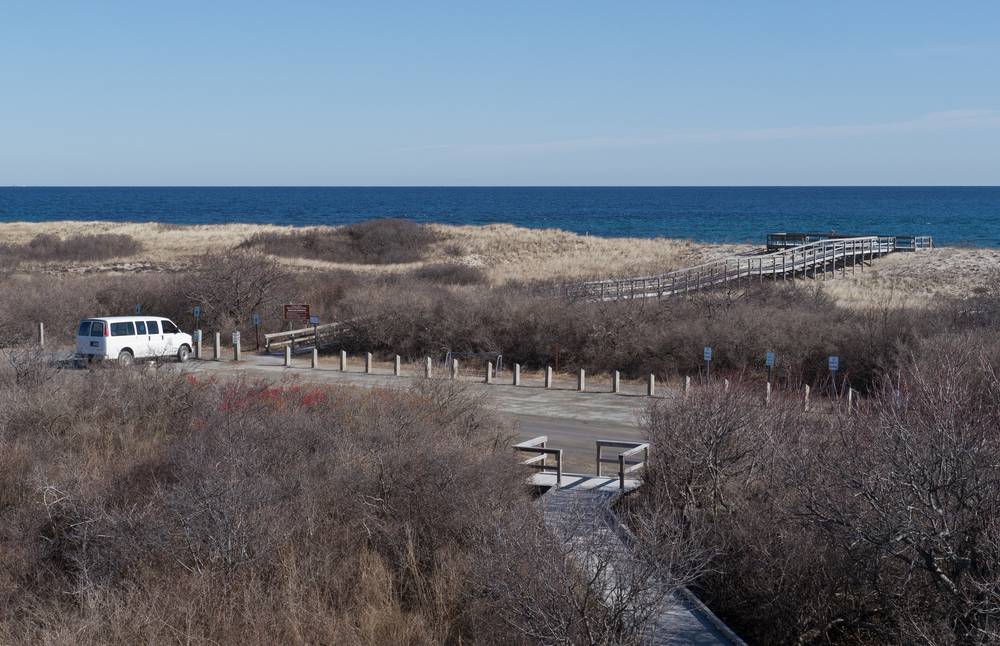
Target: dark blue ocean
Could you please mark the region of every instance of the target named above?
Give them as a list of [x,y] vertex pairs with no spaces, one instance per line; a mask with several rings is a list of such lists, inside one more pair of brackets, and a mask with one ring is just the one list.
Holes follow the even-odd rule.
[[379,217],[400,217],[422,222],[461,224],[509,223],[525,227],[556,228],[602,236],[673,237],[712,242],[760,242],[766,233],[780,231],[836,231],[847,234],[933,235],[937,244],[1000,246],[1000,187],[680,187],[576,188],[554,187],[412,188],[124,187],[74,188],[0,187],[0,221],[92,220],[149,221],[182,224],[209,224],[235,222],[299,225],[341,224]]

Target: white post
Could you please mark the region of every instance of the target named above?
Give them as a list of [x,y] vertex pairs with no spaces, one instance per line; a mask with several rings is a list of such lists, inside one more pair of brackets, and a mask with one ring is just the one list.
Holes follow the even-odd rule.
[[614,370],[612,377],[612,392],[617,394],[620,393],[620,371]]
[[650,373],[648,377],[647,388],[647,396],[651,397],[655,396],[656,382],[655,374]]
[[551,366],[546,366],[545,370],[544,385],[545,388],[548,389],[552,388],[553,384],[553,374]]
[[810,407],[810,386],[805,384],[804,389],[804,411],[808,412]]
[[432,361],[431,357],[426,357],[425,362],[425,378],[432,378]]
[[38,343],[40,347],[44,348],[45,344],[45,339],[44,322],[38,322]]
[[234,332],[232,337],[233,353],[233,360],[237,362],[241,361],[241,345],[240,336],[239,332]]
[[513,386],[520,386],[521,379],[520,372],[520,364],[515,363],[513,367],[513,376],[512,380]]
[[195,330],[194,335],[195,349],[194,347],[195,355],[196,359],[203,359],[203,349],[202,330]]
[[493,364],[487,360],[486,365],[486,371],[485,384],[493,384]]
[[683,389],[683,394],[685,398],[689,395],[691,384],[691,379],[689,375],[684,378]]
[[724,392],[729,392],[730,384],[729,380],[724,378],[723,382]]
[[766,386],[764,402],[765,406],[769,405],[771,398],[772,386],[770,382],[766,382]]
[[365,356],[365,374],[372,374],[372,353],[366,351]]
[[318,367],[318,348],[314,347],[312,351],[310,368],[315,369]]
[[397,377],[401,376],[401,358],[399,355],[395,355],[394,362],[394,375]]
[[854,389],[849,387],[847,397],[847,409],[848,413],[853,412],[854,400]]
[[348,359],[346,350],[340,350],[340,372],[346,372],[348,368]]
[[213,359],[217,361],[221,360],[221,332],[214,332],[214,354]]
[[458,380],[459,368],[459,363],[458,359],[453,359],[451,367],[451,380]]
[[577,384],[579,392],[585,392],[586,379],[585,370],[582,368],[580,368],[578,374],[578,384]]
[[289,345],[285,347],[284,358],[284,367],[291,367],[292,355],[291,346]]

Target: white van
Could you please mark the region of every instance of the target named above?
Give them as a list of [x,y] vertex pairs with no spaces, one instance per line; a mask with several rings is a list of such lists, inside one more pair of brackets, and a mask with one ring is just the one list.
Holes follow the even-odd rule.
[[86,319],[80,322],[76,339],[76,359],[83,360],[113,359],[126,366],[137,359],[175,357],[182,363],[189,358],[193,345],[192,336],[180,331],[174,323],[168,319],[151,316],[124,316],[120,317],[102,317]]

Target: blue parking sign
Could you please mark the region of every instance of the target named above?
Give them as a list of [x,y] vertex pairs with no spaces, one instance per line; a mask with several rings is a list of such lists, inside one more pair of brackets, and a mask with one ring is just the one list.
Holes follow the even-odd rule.
[[836,355],[830,355],[828,361],[829,369],[832,373],[838,371],[839,367],[839,357]]
[[252,312],[252,321],[255,326],[259,326],[261,322],[261,319],[258,313],[254,312],[253,314]]
[[197,305],[193,307],[193,315],[195,318],[199,318],[201,313],[201,307]]
[[703,351],[704,361],[708,362],[711,361],[712,357],[712,348],[708,346],[706,346]]
[[314,326],[318,325],[319,321],[319,317],[314,315],[315,316],[310,316],[310,324],[314,325]]
[[765,363],[766,367],[772,367],[775,362],[775,356],[773,351],[766,352]]

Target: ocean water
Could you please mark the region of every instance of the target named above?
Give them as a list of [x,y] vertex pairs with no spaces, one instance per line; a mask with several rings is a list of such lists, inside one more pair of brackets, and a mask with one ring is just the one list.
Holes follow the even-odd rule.
[[710,242],[760,242],[769,231],[837,231],[848,234],[932,235],[936,243],[1000,247],[1000,187],[630,187],[626,188],[508,187],[457,188],[209,187],[5,187],[0,189],[0,221],[94,220],[151,221],[180,224],[207,224],[236,222],[298,225],[343,224],[378,217],[402,217],[417,221],[453,224],[482,224],[504,222],[526,227],[555,228],[601,236],[671,237]]

